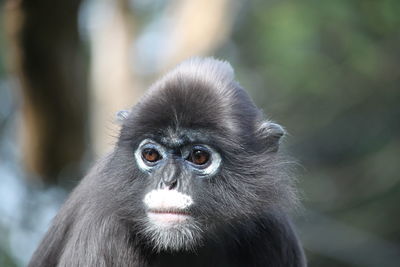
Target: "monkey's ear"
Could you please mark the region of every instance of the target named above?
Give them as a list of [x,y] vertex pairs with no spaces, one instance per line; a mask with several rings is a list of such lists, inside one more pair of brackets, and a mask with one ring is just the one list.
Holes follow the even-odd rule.
[[286,134],[286,132],[282,126],[276,123],[269,121],[261,121],[259,125],[257,132],[258,135],[261,140],[264,140],[264,143],[269,151],[274,152],[278,151],[280,143],[281,138]]
[[120,110],[122,111],[118,111],[115,116],[115,121],[118,123],[116,124],[122,125],[123,123],[129,115],[130,113],[130,111],[126,110]]

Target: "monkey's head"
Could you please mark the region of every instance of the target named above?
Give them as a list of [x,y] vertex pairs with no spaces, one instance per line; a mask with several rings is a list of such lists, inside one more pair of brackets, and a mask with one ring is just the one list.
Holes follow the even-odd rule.
[[116,177],[108,183],[117,184],[117,188],[109,197],[109,203],[118,203],[113,207],[116,215],[132,227],[149,246],[158,250],[188,250],[195,249],[207,238],[212,238],[226,226],[233,227],[238,224],[244,224],[249,220],[270,209],[281,208],[289,201],[294,200],[294,192],[287,175],[283,171],[285,162],[281,160],[277,153],[280,139],[284,133],[283,127],[266,120],[245,91],[234,80],[233,70],[228,63],[212,59],[200,59],[196,58],[184,62],[153,85],[148,92],[129,113],[125,114],[119,139],[110,164],[109,177]]

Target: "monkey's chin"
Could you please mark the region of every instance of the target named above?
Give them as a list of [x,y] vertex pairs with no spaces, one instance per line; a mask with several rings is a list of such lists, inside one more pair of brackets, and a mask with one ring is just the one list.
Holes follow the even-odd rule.
[[167,251],[194,250],[201,245],[202,236],[202,232],[200,227],[190,215],[178,213],[167,213],[147,212],[147,221],[143,232],[144,236],[148,239],[156,251]]

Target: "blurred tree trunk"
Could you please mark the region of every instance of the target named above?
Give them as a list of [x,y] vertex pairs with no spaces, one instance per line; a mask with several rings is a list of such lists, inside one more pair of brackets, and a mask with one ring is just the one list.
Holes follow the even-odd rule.
[[29,171],[33,172],[46,182],[52,183],[56,182],[61,171],[76,175],[79,169],[79,162],[85,149],[87,110],[86,68],[82,54],[81,44],[78,32],[78,11],[81,0],[54,1],[50,0],[7,0],[5,9],[6,25],[11,51],[10,63],[19,81],[23,97],[22,110],[23,127],[22,131],[23,149],[22,154]]
[[113,146],[118,135],[119,125],[114,122],[116,112],[123,109],[129,109],[138,97],[140,91],[138,81],[133,73],[132,68],[133,56],[131,52],[135,37],[135,19],[131,12],[128,0],[100,0],[96,2],[95,11],[103,15],[99,17],[98,14],[90,14],[95,18],[90,32],[91,44],[91,99],[92,103],[91,108],[91,138],[94,144],[94,154],[101,155],[109,151]]
[[165,71],[179,63],[183,60],[193,56],[208,56],[214,52],[220,45],[228,39],[232,31],[234,19],[238,10],[239,4],[231,0],[198,0],[192,1],[176,0],[170,2],[170,7],[165,11],[171,19],[173,25],[169,34],[169,41],[167,55],[164,61],[161,68]]

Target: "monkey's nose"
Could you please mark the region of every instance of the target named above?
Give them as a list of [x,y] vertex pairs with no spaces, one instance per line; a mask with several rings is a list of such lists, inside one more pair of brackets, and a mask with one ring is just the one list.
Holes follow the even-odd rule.
[[161,180],[158,188],[161,189],[165,189],[172,190],[177,188],[178,184],[178,180],[176,179],[172,179],[165,181],[167,180],[162,179],[162,182]]

